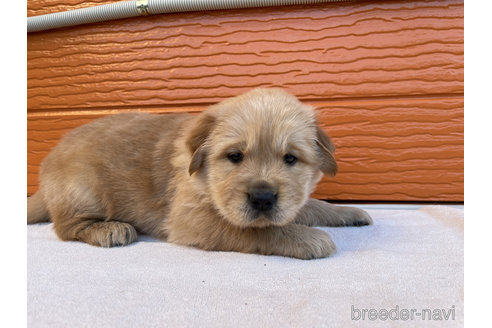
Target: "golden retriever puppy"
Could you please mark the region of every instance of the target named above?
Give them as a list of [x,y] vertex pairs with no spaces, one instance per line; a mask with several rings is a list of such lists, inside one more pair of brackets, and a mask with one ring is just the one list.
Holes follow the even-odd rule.
[[278,255],[306,259],[327,257],[335,251],[335,246],[327,232],[309,226],[355,226],[372,224],[372,220],[366,212],[356,208],[334,206],[322,201],[308,198],[323,174],[336,175],[337,164],[333,155],[335,148],[330,139],[317,125],[313,108],[303,104],[295,97],[279,89],[256,89],[212,106],[199,115],[153,115],[145,113],[127,113],[108,116],[80,127],[66,135],[40,165],[40,190],[28,200],[28,224],[52,220],[57,234],[61,240],[79,240],[95,246],[109,247],[126,245],[137,240],[137,232],[150,235],[173,243],[198,247],[202,249]]

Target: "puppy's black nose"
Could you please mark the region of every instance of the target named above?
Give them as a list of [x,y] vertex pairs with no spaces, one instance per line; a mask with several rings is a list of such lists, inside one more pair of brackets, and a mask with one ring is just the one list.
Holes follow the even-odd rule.
[[277,194],[268,189],[260,188],[255,188],[250,190],[248,194],[248,198],[252,208],[259,211],[268,211],[272,209],[277,202]]

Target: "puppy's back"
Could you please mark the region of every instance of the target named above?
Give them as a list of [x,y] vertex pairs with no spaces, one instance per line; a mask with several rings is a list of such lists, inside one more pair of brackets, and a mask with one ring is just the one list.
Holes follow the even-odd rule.
[[51,216],[59,214],[64,216],[85,215],[109,218],[123,218],[130,221],[158,205],[150,202],[158,197],[156,188],[166,189],[166,186],[156,186],[154,180],[156,166],[159,166],[158,176],[166,175],[163,180],[167,180],[172,173],[171,164],[166,162],[161,153],[172,152],[172,145],[181,124],[188,119],[189,115],[155,115],[144,113],[125,113],[105,117],[82,126],[67,134],[44,160],[40,170],[40,189]]

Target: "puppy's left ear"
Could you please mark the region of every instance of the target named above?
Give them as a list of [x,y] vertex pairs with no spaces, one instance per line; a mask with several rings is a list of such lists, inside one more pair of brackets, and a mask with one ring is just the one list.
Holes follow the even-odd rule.
[[338,166],[333,154],[335,151],[335,147],[329,136],[325,134],[325,132],[317,125],[317,136],[316,143],[318,147],[318,151],[320,159],[320,169],[323,173],[328,175],[335,176],[338,170]]
[[202,113],[197,119],[192,129],[187,138],[186,143],[192,155],[192,156],[189,168],[189,174],[191,175],[202,167],[206,157],[206,148],[205,144],[208,137],[210,133],[215,125],[216,120],[215,116],[208,113]]

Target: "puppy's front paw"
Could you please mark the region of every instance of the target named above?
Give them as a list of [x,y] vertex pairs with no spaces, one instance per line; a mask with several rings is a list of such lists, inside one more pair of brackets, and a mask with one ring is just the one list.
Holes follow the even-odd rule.
[[293,239],[291,254],[286,254],[284,255],[295,257],[301,259],[314,259],[327,257],[335,253],[336,247],[330,236],[325,232],[318,229],[306,227],[302,227],[302,231],[298,231],[297,235]]
[[327,202],[314,199],[309,199],[308,201],[298,214],[298,216],[293,223],[308,225],[309,226],[331,226],[335,227],[346,226],[361,226],[374,224],[369,214],[365,211],[358,208],[346,206],[338,206],[327,203]]
[[341,214],[341,218],[345,226],[359,226],[372,225],[373,221],[370,215],[364,210],[358,208],[352,207],[343,207],[343,210]]

